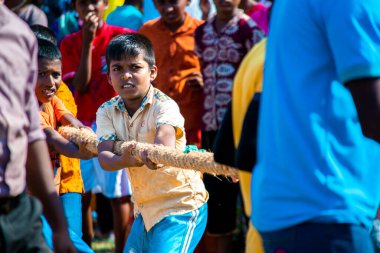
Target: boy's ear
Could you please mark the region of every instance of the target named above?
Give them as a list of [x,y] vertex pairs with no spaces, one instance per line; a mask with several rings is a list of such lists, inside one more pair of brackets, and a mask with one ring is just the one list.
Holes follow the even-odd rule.
[[152,65],[154,66],[150,69],[150,82],[152,82],[156,79],[157,75],[157,69],[156,65]]

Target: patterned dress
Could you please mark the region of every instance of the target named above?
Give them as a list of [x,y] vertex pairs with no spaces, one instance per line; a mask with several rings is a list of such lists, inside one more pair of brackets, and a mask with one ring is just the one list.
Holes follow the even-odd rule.
[[264,37],[263,31],[259,28],[255,22],[241,11],[236,15],[218,32],[215,27],[216,15],[202,25],[198,27],[195,33],[196,47],[196,52],[201,62],[203,78],[204,78],[204,96],[202,121],[203,131],[216,131],[220,126],[226,110],[227,106],[231,99],[231,95],[233,79],[242,60],[249,50]]

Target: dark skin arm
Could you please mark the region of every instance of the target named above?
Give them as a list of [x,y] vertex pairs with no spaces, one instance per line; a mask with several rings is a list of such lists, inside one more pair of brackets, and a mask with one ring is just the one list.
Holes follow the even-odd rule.
[[71,125],[72,127],[79,128],[83,128],[87,127],[76,118],[73,115],[69,114],[65,114],[61,117],[60,122],[63,126],[66,126]]
[[62,137],[57,131],[52,128],[48,127],[43,130],[46,136],[47,142],[49,146],[49,149],[53,151],[71,158],[85,159],[89,159],[94,157],[94,154],[91,153],[86,150],[84,146],[78,147],[73,143]]
[[144,165],[139,161],[135,159],[130,155],[131,151],[131,149],[125,150],[125,152],[120,156],[113,153],[114,141],[112,140],[108,140],[101,142],[98,146],[98,156],[99,162],[101,166],[104,170],[111,171],[115,171],[123,169],[127,167],[138,167]]
[[350,91],[353,97],[354,101],[358,114],[359,119],[363,133],[363,135],[376,141],[380,143],[380,78],[368,78],[364,79],[359,79],[347,82],[346,85]]
[[87,89],[90,82],[92,73],[91,74],[92,62],[92,43],[94,39],[96,31],[98,27],[100,22],[98,18],[94,12],[90,12],[85,16],[84,24],[82,30],[83,34],[82,47],[82,51],[80,64],[78,70],[72,80],[67,82],[71,83],[78,92],[85,92]]
[[[162,125],[158,127],[155,137],[155,139],[154,143],[170,147],[175,148],[176,140],[176,130],[173,126],[169,125]],[[150,169],[154,170],[162,167],[164,165],[153,163],[148,157],[148,155],[146,151],[142,153],[142,159],[143,163],[149,167]]]
[[[98,146],[99,156],[98,154],[99,161],[103,169],[109,171],[113,171],[123,169],[127,167],[137,167],[141,166],[145,164],[152,169],[156,169],[161,166],[155,164],[147,158],[147,152],[143,152],[142,157],[142,162],[135,159],[130,155],[131,150],[127,150],[120,156],[113,153],[114,141],[108,140],[100,143]],[[161,144],[167,146],[175,147],[175,127],[168,125],[163,125],[158,128],[156,133],[155,140],[155,144]]]
[[[49,149],[58,153],[72,158],[87,159],[94,157],[94,154],[87,152],[85,148],[85,144],[84,144],[78,148],[78,146],[62,137],[57,131],[52,128],[44,128],[44,132],[47,138],[47,142],[49,146]],[[69,125],[78,128],[82,128],[86,127],[77,119],[71,114],[68,113],[63,115],[60,119],[61,125],[65,126]]]
[[53,234],[53,240],[55,252],[65,253],[72,252],[76,252],[76,251],[72,244],[67,231],[67,225],[63,211],[53,183],[53,178],[51,164],[46,143],[44,140],[38,140],[28,145],[28,151],[26,167],[27,171],[26,177],[28,188],[32,194],[38,198],[42,202],[43,206],[44,214],[52,228]]

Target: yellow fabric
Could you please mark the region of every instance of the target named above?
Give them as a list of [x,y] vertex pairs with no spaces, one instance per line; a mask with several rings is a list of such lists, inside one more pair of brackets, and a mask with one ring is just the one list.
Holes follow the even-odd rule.
[[[232,95],[232,122],[234,142],[235,147],[238,147],[240,140],[243,124],[246,112],[251,101],[255,94],[262,91],[262,87],[264,66],[266,43],[266,39],[264,39],[254,46],[254,47],[244,58],[238,70],[234,80]],[[251,172],[239,171],[240,184],[246,215],[250,216],[251,212],[251,196],[250,192],[251,178]],[[263,253],[264,251],[262,244],[261,237],[251,224],[250,225],[246,240],[246,252],[249,253],[253,252],[258,253]]]
[[266,39],[264,39],[257,44],[256,44],[252,50],[250,50],[243,60],[239,68],[235,77],[233,86],[232,113],[234,143],[237,148],[240,140],[242,128],[243,123],[246,111],[255,93],[262,91],[262,87],[264,64],[266,44]]
[[104,22],[106,20],[108,15],[114,10],[115,10],[117,6],[120,6],[124,4],[124,0],[109,0],[108,3],[108,7],[105,11],[103,17]]
[[249,226],[248,231],[246,235],[246,245],[245,252],[248,253],[264,253],[263,243],[261,237],[259,233],[253,226],[251,222],[249,222]]
[[76,117],[77,113],[77,107],[73,96],[72,93],[68,87],[64,82],[61,82],[61,85],[57,91],[56,96],[59,97],[64,104],[67,109]]
[[[60,155],[61,170],[60,179],[59,195],[70,192],[84,193],[84,187],[81,174],[80,167],[80,159],[71,158],[65,157],[67,156]],[[67,109],[76,117],[77,109],[74,98],[71,92],[65,83],[61,81],[61,85],[57,91],[56,96],[60,98]]]
[[[148,231],[163,218],[169,215],[180,214],[192,211],[197,209],[207,202],[208,194],[205,188],[199,171],[183,169],[165,166],[166,167],[156,170],[152,170],[145,166],[139,167],[128,167],[128,175],[132,186],[135,214],[140,213],[143,218],[146,230]],[[157,89],[151,86],[146,98],[138,110],[137,110],[131,118],[126,110],[122,98],[118,96],[105,103],[99,108],[96,116],[97,134],[100,142],[107,140],[116,140],[129,141],[134,140],[138,142],[149,143],[154,143],[157,128],[161,125],[170,125],[176,128],[176,149],[183,151],[186,144],[186,139],[184,133],[184,119],[180,113],[178,105],[169,97]]]

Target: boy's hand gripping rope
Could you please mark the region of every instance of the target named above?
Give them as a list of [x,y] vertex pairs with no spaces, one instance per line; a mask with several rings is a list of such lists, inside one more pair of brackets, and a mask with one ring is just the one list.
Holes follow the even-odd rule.
[[[160,145],[143,143],[132,141],[126,142],[120,141],[116,141],[114,147],[114,153],[120,155],[128,148],[131,150],[130,155],[136,159],[141,161],[141,154],[145,151],[147,151],[149,159],[154,163],[159,164],[186,169],[191,169],[216,176],[220,175],[227,176],[234,178],[238,178],[238,170],[232,167],[220,164],[214,161],[213,153],[209,152],[203,152],[195,151],[185,154],[178,150],[168,147]],[[95,133],[88,129],[84,128],[79,129],[71,127],[59,127],[59,133],[65,138],[79,146],[85,144],[87,150],[95,154],[98,154],[97,147],[98,141]]]

